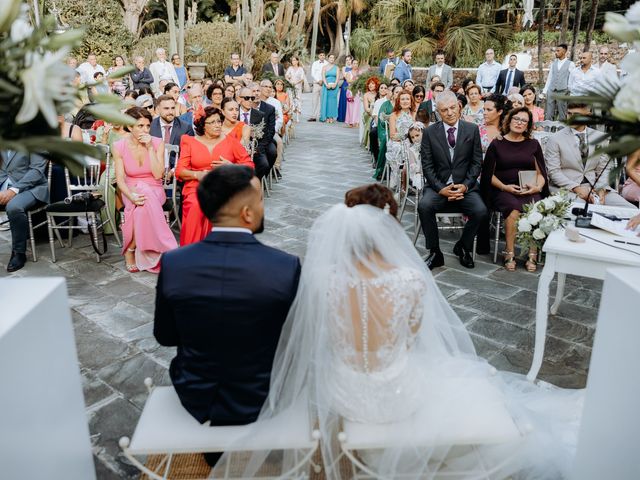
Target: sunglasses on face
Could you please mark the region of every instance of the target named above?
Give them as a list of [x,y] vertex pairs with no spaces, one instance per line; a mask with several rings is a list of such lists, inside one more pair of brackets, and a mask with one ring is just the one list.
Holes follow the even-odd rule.
[[153,105],[147,105],[142,108],[144,108],[149,110],[153,109]]
[[254,96],[241,96],[243,97],[239,97],[245,100],[247,100],[254,101],[256,97]]

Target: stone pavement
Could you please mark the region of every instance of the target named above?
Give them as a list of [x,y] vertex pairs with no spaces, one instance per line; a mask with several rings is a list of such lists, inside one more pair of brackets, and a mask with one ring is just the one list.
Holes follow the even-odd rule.
[[[158,346],[152,335],[156,276],[148,273],[128,274],[118,249],[112,241],[102,263],[96,263],[87,235],[74,238],[73,248],[57,248],[58,263],[51,263],[47,241],[38,242],[39,262],[29,264],[15,276],[62,276],[66,277],[84,388],[84,393],[99,479],[137,478],[137,471],[120,455],[117,440],[124,435],[131,435],[146,399],[144,377],[152,377],[157,385],[169,385],[168,366],[175,349]],[[304,255],[307,232],[315,218],[335,203],[343,201],[346,190],[372,181],[369,154],[358,146],[356,130],[347,128],[340,124],[328,125],[303,121],[296,126],[296,137],[287,148],[281,183],[274,184],[271,197],[266,199],[266,231],[258,237],[263,242],[300,256]],[[513,274],[493,264],[489,256],[478,256],[475,269],[467,270],[460,266],[456,258],[450,252],[446,257],[446,266],[434,272],[440,288],[471,332],[479,353],[499,369],[526,373],[531,362],[534,333],[535,301],[538,275],[525,272],[522,266]],[[550,318],[545,358],[540,377],[563,387],[584,387],[602,285],[599,281],[568,276],[565,297],[557,315]],[[0,232],[0,275],[5,276],[10,252],[10,232]],[[451,252],[457,233],[441,233],[443,251]],[[424,240],[421,236],[418,249],[424,254]],[[305,102],[308,109],[311,98],[306,94]]]

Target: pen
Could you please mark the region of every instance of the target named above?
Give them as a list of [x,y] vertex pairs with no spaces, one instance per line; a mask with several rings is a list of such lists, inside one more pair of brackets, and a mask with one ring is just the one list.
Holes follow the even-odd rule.
[[614,240],[614,242],[619,243],[621,243],[629,245],[640,246],[640,243],[629,242],[621,240]]

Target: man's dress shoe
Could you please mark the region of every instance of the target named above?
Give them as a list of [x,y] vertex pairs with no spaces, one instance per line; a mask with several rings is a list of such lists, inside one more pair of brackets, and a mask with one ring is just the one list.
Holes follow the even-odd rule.
[[462,245],[461,242],[457,242],[454,247],[453,253],[458,256],[461,265],[467,268],[474,268],[475,266],[473,258],[471,252],[467,251]]
[[19,270],[23,268],[26,262],[26,254],[13,251],[9,263],[7,267],[7,272],[14,272]]
[[440,267],[444,265],[444,257],[442,251],[436,250],[431,252],[425,261],[426,265],[427,265],[431,271],[435,268]]

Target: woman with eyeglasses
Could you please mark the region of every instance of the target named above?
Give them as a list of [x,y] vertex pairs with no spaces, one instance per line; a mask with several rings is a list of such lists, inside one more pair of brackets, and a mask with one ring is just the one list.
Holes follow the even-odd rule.
[[208,88],[206,92],[206,97],[208,100],[209,105],[216,108],[221,109],[222,102],[224,98],[224,88],[216,84],[211,84]]
[[190,80],[189,78],[188,71],[182,63],[180,56],[177,54],[173,54],[171,58],[171,62],[173,65],[177,75],[179,82],[179,86],[181,90]]
[[[501,126],[502,137],[493,141],[489,146],[484,160],[481,177],[481,193],[486,204],[490,209],[499,211],[504,218],[506,247],[504,253],[504,266],[507,271],[516,271],[515,244],[518,220],[525,204],[540,200],[549,194],[547,173],[542,149],[537,140],[531,138],[533,127],[533,117],[528,108],[522,107],[510,110]],[[528,272],[536,272],[537,249],[531,246],[525,266]],[[519,180],[519,174],[524,171],[535,172],[533,181],[521,186]]]
[[196,193],[199,182],[208,172],[221,165],[232,163],[254,167],[253,161],[239,140],[234,135],[225,135],[222,131],[223,122],[225,118],[221,109],[209,106],[194,113],[194,126],[195,136],[183,135],[180,146],[180,156],[176,169],[176,176],[184,182],[182,193],[183,202],[182,227],[180,234],[180,246],[186,245],[200,241],[211,231],[212,225],[202,212],[199,205]]
[[123,252],[127,272],[134,273],[143,270],[158,273],[160,266],[160,258],[163,253],[177,247],[176,240],[165,219],[163,206],[166,201],[166,194],[161,181],[165,173],[164,158],[164,144],[162,139],[151,137],[149,133],[152,117],[148,110],[140,107],[132,107],[124,112],[135,120],[135,124],[125,128],[130,134],[113,143],[113,156],[116,180],[125,208],[122,226],[123,240]]

